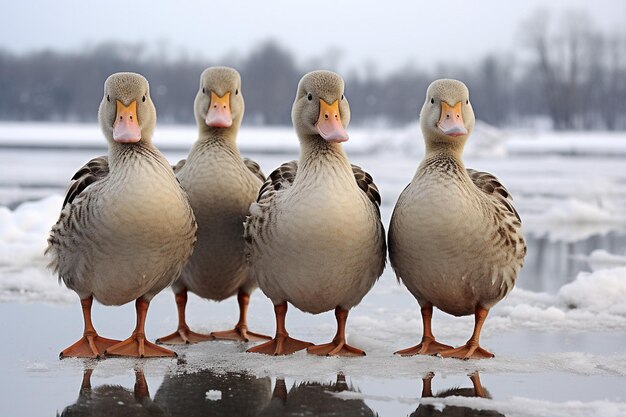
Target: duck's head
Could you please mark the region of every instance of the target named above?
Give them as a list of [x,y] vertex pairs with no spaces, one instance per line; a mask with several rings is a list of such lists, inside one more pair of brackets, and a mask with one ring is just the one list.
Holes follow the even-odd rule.
[[314,71],[307,74],[300,80],[292,110],[292,121],[300,140],[321,140],[334,143],[340,143],[348,140],[348,135],[345,129],[348,125],[350,120],[350,110],[348,102],[344,94],[344,81],[338,74],[328,71]]
[[100,104],[98,116],[101,128],[105,136],[110,143],[127,143],[150,142],[156,123],[156,110],[150,97],[148,81],[141,75],[136,73],[123,72],[110,75],[105,82],[103,99]]
[[457,80],[451,79],[440,79],[431,83],[427,90],[426,98],[420,114],[420,124],[426,144],[426,152],[442,148],[461,152],[474,127],[475,117],[469,98],[469,91],[465,84]]
[[226,67],[210,67],[203,71],[200,78],[200,83],[194,104],[194,111],[196,120],[200,131],[205,132],[211,129],[226,129],[230,128],[239,129],[244,112],[244,102],[241,89],[241,79],[240,75],[236,70]]

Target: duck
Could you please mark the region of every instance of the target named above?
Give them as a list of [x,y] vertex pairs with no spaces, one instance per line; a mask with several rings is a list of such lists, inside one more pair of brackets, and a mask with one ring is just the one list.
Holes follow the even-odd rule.
[[[271,400],[267,406],[255,415],[259,417],[281,417],[309,415],[324,417],[336,416],[349,417],[374,417],[379,416],[367,403],[363,398],[359,398],[360,389],[347,381],[344,373],[338,373],[335,382],[327,381],[320,382],[310,381],[302,381],[296,382],[288,389],[284,378],[276,378]],[[341,396],[343,392],[348,396]]]
[[[439,79],[430,84],[420,115],[420,124],[425,143],[425,156],[411,181],[398,198],[390,222],[388,239],[390,263],[399,281],[404,284],[420,305],[423,327],[423,337],[418,345],[394,353],[401,355],[429,354],[466,359],[473,358],[492,358],[494,354],[480,347],[480,333],[490,309],[510,292],[514,286],[526,253],[526,246],[521,227],[521,220],[512,203],[512,198],[502,183],[492,174],[465,168],[462,158],[463,149],[474,128],[475,120],[467,86],[459,80]],[[465,345],[457,348],[438,342],[434,337],[431,326],[433,306],[453,316],[475,315],[475,323],[473,333]]]
[[[468,375],[472,383],[472,388],[467,388],[455,387],[433,394],[432,387],[432,380],[435,375],[432,371],[422,378],[422,399],[437,398],[444,399],[450,397],[483,398],[491,400],[492,397],[488,390],[482,386],[478,370]],[[420,403],[418,407],[409,417],[504,417],[504,415],[494,410],[484,409],[479,409],[454,405],[446,405],[427,403],[426,404]]]
[[[344,92],[344,80],[332,71],[320,70],[305,74],[300,81],[292,108],[292,121],[299,139],[301,148],[299,160],[286,162],[272,172],[260,190],[256,203],[251,204],[245,227],[248,257],[260,288],[273,303],[276,321],[276,333],[272,340],[251,348],[247,352],[275,355],[290,354],[306,348],[308,353],[317,355],[362,356],[365,352],[346,343],[345,330],[349,310],[358,304],[382,274],[386,260],[385,232],[380,219],[380,195],[371,175],[349,161],[342,144],[349,139],[346,129],[350,120],[350,108]],[[290,337],[284,324],[289,303],[307,313],[316,314],[334,310],[337,323],[337,334],[330,343],[317,345]]]
[[222,370],[205,369],[199,370],[195,369],[191,370],[179,366],[170,374],[166,374],[154,398],[154,402],[170,417],[205,416],[225,416],[254,417],[271,402],[272,394],[272,382],[269,376],[257,376],[244,372],[226,372]]
[[76,402],[64,408],[60,415],[57,411],[57,417],[87,417],[104,414],[114,416],[130,415],[139,417],[146,416],[155,417],[168,415],[151,399],[146,378],[142,369],[134,368],[135,383],[132,390],[117,384],[108,384],[92,387],[91,379],[94,369],[88,368],[84,370],[80,390]]
[[[244,113],[244,102],[239,71],[228,67],[210,67],[202,72],[194,104],[194,113],[198,128],[198,138],[191,149],[186,160],[180,161],[174,168],[178,179],[187,193],[198,224],[197,241],[194,252],[184,268],[180,277],[172,286],[178,313],[178,329],[170,335],[157,339],[157,343],[170,344],[187,344],[210,340],[261,341],[271,337],[247,330],[247,312],[251,293],[258,287],[252,275],[244,253],[243,225],[250,206],[254,202],[265,177],[258,164],[250,159],[242,157],[237,146],[237,137]],[[186,321],[185,312],[189,291],[205,299],[222,301],[236,295],[239,308],[239,320],[233,329],[213,332],[207,335],[191,331]]]
[[[92,159],[76,173],[70,183],[59,218],[50,231],[46,253],[50,258],[49,267],[68,288],[76,292],[80,299],[84,322],[83,336],[74,344],[61,352],[60,357],[97,357],[110,356],[151,357],[174,357],[176,353],[150,342],[145,338],[145,322],[150,302],[154,296],[174,282],[192,253],[196,238],[196,221],[186,194],[178,182],[167,160],[151,141],[156,122],[156,110],[150,96],[148,81],[141,74],[124,72],[113,74],[106,79],[98,114],[99,124],[108,143],[108,155]],[[131,336],[122,341],[100,337],[93,326],[91,315],[93,299],[104,305],[122,305],[134,300],[137,318],[136,326]]]

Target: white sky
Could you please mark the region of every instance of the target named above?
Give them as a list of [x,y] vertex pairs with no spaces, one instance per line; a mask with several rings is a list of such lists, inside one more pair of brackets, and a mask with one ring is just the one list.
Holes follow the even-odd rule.
[[245,55],[263,40],[273,38],[293,53],[300,63],[322,55],[333,47],[342,53],[341,68],[358,68],[371,61],[380,71],[385,72],[410,64],[429,69],[439,62],[470,63],[489,52],[503,52],[516,47],[520,40],[520,20],[526,20],[536,9],[543,8],[556,15],[567,9],[581,10],[590,15],[598,27],[608,30],[619,28],[626,19],[626,2],[618,0],[473,0],[422,1],[416,0],[334,0],[299,1],[295,0],[258,1],[254,0],[184,0],[168,1],[144,0],[110,1],[66,0],[40,1],[30,0],[8,1],[0,7],[0,48],[21,52],[49,48],[78,51],[83,47],[107,40],[120,40],[145,43],[154,50],[160,44],[166,44],[174,55],[184,49],[192,56],[200,54],[213,61],[230,54]]

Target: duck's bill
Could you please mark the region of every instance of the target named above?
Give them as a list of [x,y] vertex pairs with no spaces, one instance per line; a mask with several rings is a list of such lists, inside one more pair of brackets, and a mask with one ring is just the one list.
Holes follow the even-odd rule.
[[205,119],[206,126],[212,127],[225,128],[232,126],[232,116],[230,108],[230,92],[227,93],[220,97],[212,91],[211,94],[211,100]]
[[116,118],[113,127],[113,140],[120,143],[135,143],[141,141],[141,130],[138,121],[136,109],[137,105],[136,101],[131,102],[129,106],[125,106],[121,101],[117,100],[116,102],[117,106]]
[[327,104],[324,100],[320,99],[320,109],[318,119],[315,125],[321,137],[329,142],[339,143],[347,141],[349,137],[342,124],[337,100],[331,105]]
[[445,101],[441,101],[441,115],[437,125],[440,131],[445,135],[455,137],[466,135],[468,132],[464,125],[464,122],[462,114],[462,102],[457,102],[454,107],[449,105]]

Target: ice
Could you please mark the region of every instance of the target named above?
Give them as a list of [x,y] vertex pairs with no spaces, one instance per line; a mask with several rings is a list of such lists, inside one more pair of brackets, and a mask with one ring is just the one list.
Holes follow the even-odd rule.
[[626,317],[626,267],[618,267],[620,268],[605,269],[589,273],[581,273],[574,282],[567,284],[560,289],[558,295],[559,300],[574,309],[583,310],[596,313],[604,313],[613,315]]
[[212,401],[217,401],[222,399],[222,391],[216,390],[210,390],[206,392],[206,399]]
[[618,255],[610,253],[607,251],[602,249],[598,249],[593,251],[587,256],[577,256],[576,259],[578,260],[587,262],[594,271],[613,268],[621,266],[626,266],[626,255]]
[[508,416],[527,417],[573,417],[604,416],[617,417],[626,415],[626,404],[607,400],[588,402],[574,401],[560,402],[530,399],[526,398],[512,397],[505,400],[498,400],[454,396],[443,398],[423,398],[419,401],[423,404],[444,407],[464,407],[476,410],[492,410]]
[[[497,355],[490,361],[462,361],[432,357],[399,358],[391,352],[419,343],[422,325],[418,305],[389,267],[362,303],[349,313],[347,342],[368,352],[365,358],[318,358],[300,352],[284,358],[243,353],[251,345],[223,342],[177,347],[178,360],[99,360],[93,383],[122,384],[132,393],[133,383],[129,371],[140,367],[146,373],[152,394],[169,374],[183,377],[210,371],[219,375],[240,374],[286,379],[296,385],[305,381],[331,382],[339,372],[349,376],[359,389],[331,393],[337,398],[366,404],[381,415],[409,415],[419,407],[434,405],[440,412],[451,406],[490,410],[509,416],[539,416],[626,415],[622,386],[626,377],[626,355],[623,348],[626,325],[626,192],[626,134],[505,132],[479,122],[464,154],[467,167],[494,173],[512,193],[529,243],[529,254],[516,288],[489,312],[480,343]],[[38,393],[52,392],[43,403],[58,404],[57,411],[76,400],[84,367],[96,364],[76,359],[57,361],[58,351],[80,336],[83,323],[76,294],[65,288],[47,268],[44,252],[49,231],[58,218],[67,181],[83,163],[107,149],[97,125],[19,124],[0,123],[0,163],[3,167],[0,188],[0,318],[17,317],[21,320],[1,320],[3,331],[21,344],[5,343],[0,360],[12,379],[1,379],[10,397],[21,395],[25,387],[35,386]],[[423,142],[418,124],[397,128],[349,128],[350,140],[345,147],[352,160],[372,173],[381,192],[383,223],[387,225],[397,197],[412,177],[423,155]],[[243,128],[240,137],[242,152],[258,161],[266,174],[285,160],[297,158],[299,145],[292,128]],[[237,319],[237,304],[233,298],[217,304],[190,295],[188,317],[192,329],[202,332],[231,328]],[[333,312],[312,316],[290,308],[286,323],[292,336],[317,343],[330,342],[336,329]],[[448,388],[469,383],[465,375],[479,370],[494,399],[457,397],[420,398],[422,377],[435,371],[435,382]],[[94,323],[106,337],[126,338],[134,325],[134,308],[131,303],[121,307],[94,306]],[[154,140],[172,162],[184,157],[196,134],[195,126],[158,126]],[[171,291],[167,289],[153,299],[147,324],[147,336],[152,339],[175,330],[176,310]],[[436,310],[432,328],[439,340],[457,346],[469,339],[474,321],[472,317],[453,317]],[[250,330],[271,334],[274,330],[273,306],[259,290],[250,299]],[[224,402],[231,393],[207,387],[197,396],[209,406]],[[51,414],[44,406],[30,405],[32,411],[32,415]],[[544,281],[538,289],[529,284],[529,276]],[[577,269],[552,269],[557,264],[576,264]]]

